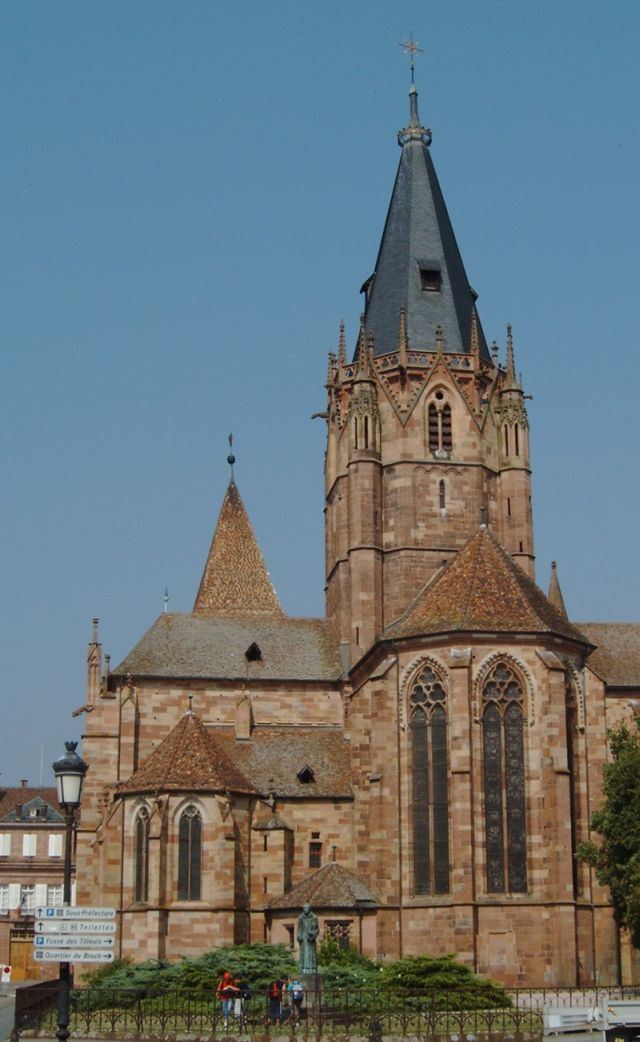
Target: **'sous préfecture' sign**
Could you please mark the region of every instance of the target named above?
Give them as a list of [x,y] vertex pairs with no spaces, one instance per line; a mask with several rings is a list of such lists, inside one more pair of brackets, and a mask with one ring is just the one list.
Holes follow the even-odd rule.
[[35,910],[34,960],[41,962],[82,962],[105,963],[114,961],[115,908],[39,906]]

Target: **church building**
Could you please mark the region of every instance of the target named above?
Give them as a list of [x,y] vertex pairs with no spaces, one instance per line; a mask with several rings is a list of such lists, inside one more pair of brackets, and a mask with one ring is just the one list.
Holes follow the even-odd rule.
[[600,798],[607,729],[629,715],[640,692],[640,624],[570,622],[554,566],[547,596],[535,582],[529,420],[510,327],[502,359],[496,342],[489,348],[432,161],[430,131],[420,124],[417,91],[411,86],[408,126],[399,133],[400,160],[373,272],[363,284],[365,305],[354,355],[347,351],[344,327],[328,361],[325,476],[326,618],[293,618],[282,610],[233,477],[227,489],[191,612],[163,612],[113,671],[104,660],[96,626],[89,648],[83,755],[89,764],[77,851],[77,901],[115,906],[121,955],[175,959],[222,945],[264,940],[295,945],[294,924],[304,901],[311,904],[325,933],[382,961],[404,955],[453,953],[475,970],[514,986],[564,986],[638,981],[636,956],[615,925],[607,892],[574,854]]

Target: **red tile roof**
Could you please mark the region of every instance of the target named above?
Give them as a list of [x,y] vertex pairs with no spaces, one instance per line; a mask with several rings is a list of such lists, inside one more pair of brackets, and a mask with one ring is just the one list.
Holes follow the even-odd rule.
[[206,728],[194,713],[188,712],[135,773],[117,788],[119,792],[133,793],[179,791],[230,791],[238,793],[254,793],[255,789],[222,748],[210,730]]
[[611,623],[582,622],[577,624],[596,647],[586,662],[609,687],[627,687],[640,688],[640,623]]
[[[17,806],[23,806],[35,799],[41,799],[58,815],[63,819],[64,815],[57,798],[57,789],[53,787],[36,787],[20,786],[14,787],[0,788],[0,819],[14,814]],[[36,823],[43,823],[45,819],[36,820]],[[49,824],[52,818],[48,818]]]
[[273,899],[268,906],[272,910],[280,909],[285,910],[301,908],[307,902],[314,911],[325,909],[351,909],[364,906],[375,907],[377,903],[375,898],[367,886],[355,875],[336,862],[331,862],[308,876],[299,884],[291,890]]
[[584,644],[589,643],[588,639],[568,621],[504,549],[486,527],[482,526],[451,562],[434,576],[405,613],[385,630],[384,638],[394,638],[451,632],[553,633]]
[[223,502],[194,607],[194,613],[219,616],[229,615],[280,618],[284,616],[235,482],[231,480]]
[[[339,728],[306,727],[293,726],[289,728],[260,727],[254,729],[249,740],[237,741],[232,733],[222,731],[217,737],[228,756],[251,782],[257,791],[265,796],[271,793],[280,798],[335,798],[352,799],[350,745]],[[313,781],[300,781],[300,774],[308,767],[313,772]]]

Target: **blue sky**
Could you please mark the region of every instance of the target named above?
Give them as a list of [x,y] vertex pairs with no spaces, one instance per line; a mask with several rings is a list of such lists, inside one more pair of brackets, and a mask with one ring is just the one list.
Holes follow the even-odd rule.
[[3,540],[1,781],[37,783],[68,737],[80,737],[81,723],[69,714],[84,702],[85,654],[92,616],[99,615],[104,644],[115,665],[159,613],[166,584],[172,610],[190,610],[228,477],[226,434],[235,432],[236,477],[285,611],[304,616],[323,612],[322,467],[325,429],[309,415],[323,409],[327,351],[335,348],[340,318],[354,343],[360,306],[359,287],[373,266],[399,155],[394,134],[407,120],[408,67],[398,44],[411,30],[428,53],[417,65],[421,115],[434,132],[432,151],[487,336],[503,344],[510,321],[531,407],[538,582],[547,589],[550,559],[556,558],[569,613],[576,620],[638,619],[638,547],[637,331],[640,5],[634,0],[367,2],[67,2],[0,5],[0,74],[3,205],[0,285],[4,348],[2,426]]

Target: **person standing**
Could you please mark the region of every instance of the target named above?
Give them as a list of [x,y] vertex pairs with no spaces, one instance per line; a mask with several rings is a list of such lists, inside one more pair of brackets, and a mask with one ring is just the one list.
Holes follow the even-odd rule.
[[228,1019],[233,1011],[235,997],[240,993],[232,974],[228,970],[224,970],[217,987],[217,995],[221,1003],[221,1007],[224,1023],[224,1027],[228,1028]]
[[304,997],[304,989],[302,984],[298,977],[294,976],[289,982],[287,988],[290,999],[292,1013],[291,1014],[292,1023],[297,1027],[301,1018],[301,1010]]
[[279,979],[270,984],[267,991],[268,999],[268,1023],[275,1025],[280,1025],[281,1021],[281,1009],[282,987],[282,981]]

